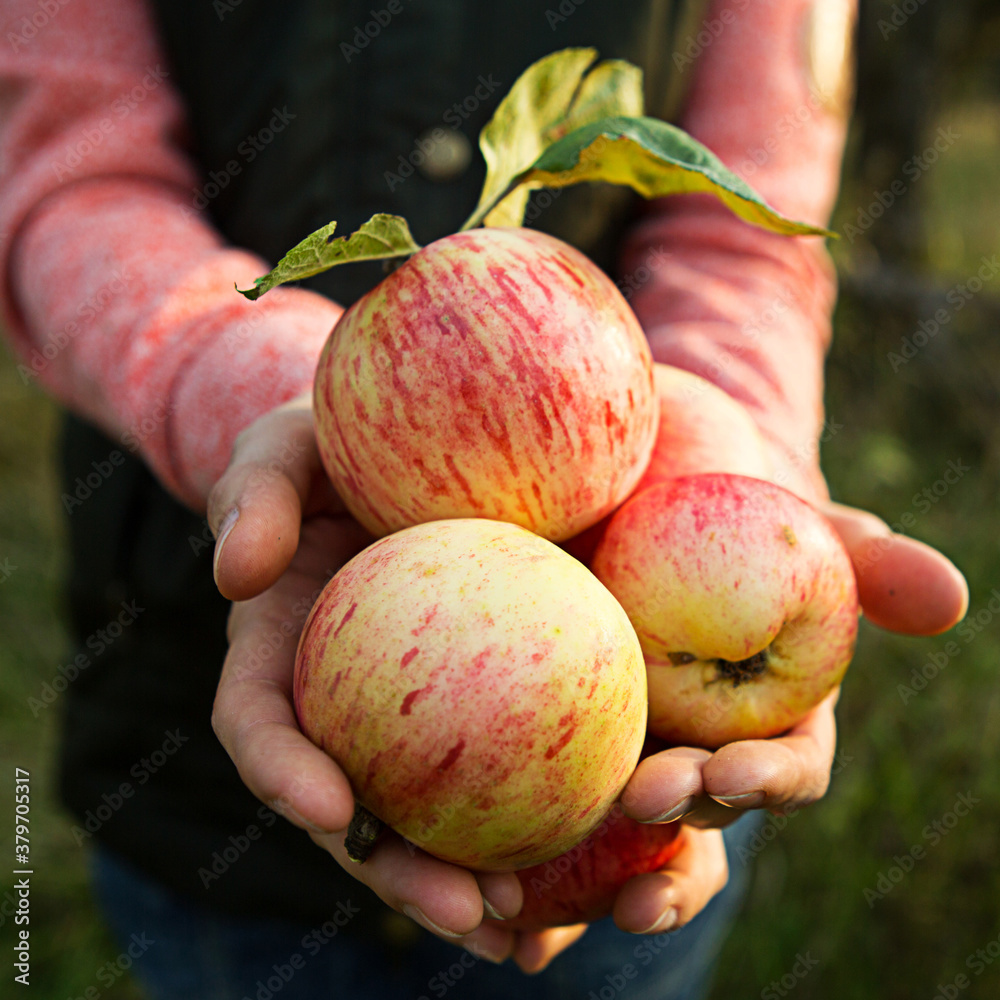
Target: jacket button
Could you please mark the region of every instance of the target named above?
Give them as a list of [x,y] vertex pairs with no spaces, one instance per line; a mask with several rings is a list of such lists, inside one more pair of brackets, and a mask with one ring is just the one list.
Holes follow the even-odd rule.
[[468,138],[460,131],[438,127],[426,131],[416,141],[417,150],[424,155],[418,158],[417,166],[423,176],[432,181],[441,182],[452,180],[464,173],[471,161],[472,149]]

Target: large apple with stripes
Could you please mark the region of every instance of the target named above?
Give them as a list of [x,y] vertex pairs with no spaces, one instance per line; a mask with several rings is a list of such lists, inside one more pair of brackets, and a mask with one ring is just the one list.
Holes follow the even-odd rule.
[[599,825],[635,769],[643,743],[647,712],[645,671],[638,640],[621,606],[582,564],[545,539],[511,523],[467,518],[424,523],[379,539],[343,567],[322,592],[305,624],[297,654],[293,694],[301,730],[336,761],[350,781],[356,800],[387,825],[430,854],[471,869],[506,872],[541,863],[571,848]]
[[478,517],[513,522],[553,541],[569,539],[613,510],[628,496],[647,467],[659,421],[649,348],[637,318],[607,275],[575,248],[534,230],[493,228],[451,234],[420,250],[342,314],[321,355],[315,381],[316,432],[325,469],[352,514],[376,536],[441,518]]

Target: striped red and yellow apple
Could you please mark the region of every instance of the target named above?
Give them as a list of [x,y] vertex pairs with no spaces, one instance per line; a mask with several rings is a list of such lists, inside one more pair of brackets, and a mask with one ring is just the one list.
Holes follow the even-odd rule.
[[553,544],[514,524],[483,519],[433,521],[391,534],[365,549],[333,576],[309,615],[298,648],[293,691],[301,730],[338,763],[350,781],[356,799],[390,827],[436,857],[479,871],[511,871],[547,861],[580,842],[603,820],[633,772],[644,740],[647,710],[645,668],[636,635],[620,605],[584,566]]
[[629,495],[647,466],[656,433],[657,413],[650,353],[642,329],[622,295],[603,271],[571,246],[534,230],[493,228],[456,233],[422,248],[343,314],[324,348],[315,377],[316,433],[324,466],[351,513],[376,536],[434,519],[472,517],[511,521],[553,541],[571,538],[613,510]]
[[777,485],[750,477],[720,473],[673,478],[636,494],[614,515],[593,556],[592,571],[620,601],[636,630],[646,658],[649,695],[649,732],[671,743],[715,748],[736,740],[774,736],[793,726],[840,682],[853,654],[859,611],[855,578],[849,556],[830,524],[812,506]]

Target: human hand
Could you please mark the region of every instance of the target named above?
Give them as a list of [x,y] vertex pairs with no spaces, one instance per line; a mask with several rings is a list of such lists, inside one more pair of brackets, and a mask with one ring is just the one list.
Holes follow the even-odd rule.
[[[431,932],[496,962],[510,957],[526,972],[538,972],[583,934],[585,926],[516,933],[495,922],[481,923],[484,915],[512,917],[521,909],[521,888],[514,874],[475,874],[429,856],[390,831],[385,831],[365,865],[348,862],[343,842],[354,804],[348,780],[335,763],[300,733],[291,700],[295,648],[306,617],[322,586],[337,569],[372,540],[346,512],[324,475],[316,449],[310,400],[304,397],[266,414],[239,436],[228,468],[209,498],[209,522],[217,536],[214,573],[221,592],[235,601],[228,627],[230,645],[216,697],[213,725],[248,787],[263,801],[305,831],[346,869],[392,907],[411,916]],[[719,882],[717,854],[694,850],[678,855],[673,895],[682,914],[697,912],[706,886]],[[644,919],[641,905],[633,916],[626,907],[626,920]],[[271,651],[266,660],[257,653],[262,648]]]
[[[713,752],[696,748],[672,748],[641,761],[622,798],[624,813],[642,822],[683,817],[686,824],[702,827],[727,826],[747,809],[766,808],[775,812],[789,812],[822,798],[827,789],[837,741],[834,713],[839,687],[785,735],[771,739],[738,741]],[[892,532],[886,524],[870,513],[830,502],[819,505],[844,542],[854,567],[863,612],[873,623],[892,631],[921,636],[937,634],[954,626],[965,615],[969,593],[963,576],[945,556],[923,543]]]
[[391,907],[405,913],[442,938],[466,946],[480,956],[500,960],[514,953],[514,933],[482,922],[484,913],[510,917],[521,907],[521,888],[513,874],[475,874],[434,858],[387,830],[364,866],[348,861],[343,842],[355,805],[348,780],[333,760],[307,740],[298,728],[292,698],[295,650],[308,612],[330,575],[373,540],[344,510],[325,477],[317,454],[310,401],[303,397],[260,418],[238,437],[229,466],[209,498],[209,522],[217,536],[214,573],[221,592],[235,601],[227,627],[230,644],[216,696],[212,725],[252,793],[300,828]]

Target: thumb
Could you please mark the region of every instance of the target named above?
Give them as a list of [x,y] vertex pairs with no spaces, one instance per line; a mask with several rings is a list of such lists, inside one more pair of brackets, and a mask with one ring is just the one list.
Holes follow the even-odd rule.
[[208,522],[216,538],[214,573],[220,592],[232,601],[248,600],[272,586],[287,568],[298,546],[303,510],[316,506],[316,492],[323,494],[327,510],[344,510],[322,470],[315,438],[310,397],[304,395],[260,417],[237,437],[228,467],[216,483],[208,499]]
[[886,523],[871,513],[830,502],[821,509],[840,536],[851,558],[857,580],[860,603],[865,616],[874,624],[891,631],[916,636],[936,635],[951,628],[963,618],[968,608],[969,594],[965,578],[955,565],[941,553],[926,544],[893,532]]

